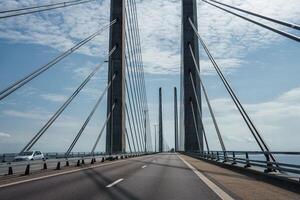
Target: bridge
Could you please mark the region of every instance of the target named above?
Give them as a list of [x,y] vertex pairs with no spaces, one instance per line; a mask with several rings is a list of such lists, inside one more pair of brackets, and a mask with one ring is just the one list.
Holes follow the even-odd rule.
[[[98,64],[91,68],[84,68],[74,80],[77,85],[64,92],[70,96],[54,100],[59,104],[52,113],[38,116],[43,124],[33,128],[36,132],[26,134],[21,147],[15,147],[17,152],[5,152],[1,153],[0,176],[0,199],[122,199],[221,199],[225,200],[238,199],[300,199],[300,163],[296,163],[300,155],[300,151],[272,151],[272,142],[266,140],[232,85],[223,68],[214,55],[205,39],[200,33],[201,23],[198,24],[199,15],[198,2],[202,3],[225,15],[230,15],[235,20],[245,21],[249,26],[256,26],[286,40],[289,44],[298,45],[300,38],[297,34],[300,29],[300,25],[268,16],[216,0],[181,0],[181,63],[177,63],[180,70],[180,87],[171,86],[174,100],[172,113],[166,113],[174,118],[174,148],[168,147],[164,117],[164,86],[158,87],[155,94],[147,92],[147,76],[142,45],[143,41],[141,36],[138,1],[132,0],[110,0],[109,9],[103,9],[98,12],[107,12],[109,19],[91,34],[82,33],[83,39],[75,41],[58,53],[49,52],[52,58],[44,60],[40,67],[32,67],[30,72],[26,74],[17,72],[17,68],[12,70],[20,77],[14,80],[6,76],[0,92],[0,106],[13,102],[19,106],[24,106],[27,102],[18,100],[18,93],[38,79],[43,82],[43,87],[61,87],[64,82],[55,81],[67,59],[73,59],[73,63],[81,63],[82,58],[71,57],[77,53],[87,51],[87,46],[97,49],[91,42],[96,41],[105,54],[97,58]],[[201,59],[205,55],[213,68],[210,73],[214,74],[233,104],[243,123],[251,135],[251,140],[256,145],[257,150],[232,149],[226,142],[222,127],[209,93],[211,88],[203,79]],[[85,0],[71,0],[67,1],[51,1],[15,7],[0,8],[0,23],[12,23],[13,19],[36,15],[44,19],[59,17],[54,14],[42,15],[51,12],[73,12],[69,8],[83,6],[95,7],[107,1]],[[61,139],[67,134],[61,131],[53,137],[51,129],[58,123],[62,123],[63,114],[72,109],[74,104],[78,104],[78,99],[82,100],[77,113],[81,120],[71,124],[71,129],[76,128],[71,141]],[[96,96],[89,100],[87,89],[91,83],[98,79],[103,79],[101,86],[97,85]],[[40,149],[56,143],[63,146],[64,150],[56,149],[52,152],[43,152],[43,157]],[[151,111],[148,98],[153,96],[158,101],[158,110]],[[157,113],[159,123],[154,125],[154,131],[151,131],[151,112]],[[94,120],[102,123],[90,135],[87,130]],[[216,134],[216,140],[221,149],[216,148],[209,139],[211,133]],[[3,132],[7,126],[3,119],[0,129],[0,135],[11,137]],[[213,125],[209,128],[206,123],[208,116]],[[102,42],[105,38],[108,42],[107,50]],[[15,123],[13,128],[19,131],[20,124]],[[49,28],[49,38],[55,30]],[[83,144],[90,149],[86,151],[81,148]],[[30,91],[26,95],[34,98]],[[101,118],[96,114],[105,113]],[[70,74],[62,79],[70,79]],[[29,158],[30,151],[35,155]],[[45,78],[46,73],[53,75]],[[83,23],[93,23],[88,20]],[[50,40],[58,39],[53,36]],[[204,107],[208,112],[204,114]]]

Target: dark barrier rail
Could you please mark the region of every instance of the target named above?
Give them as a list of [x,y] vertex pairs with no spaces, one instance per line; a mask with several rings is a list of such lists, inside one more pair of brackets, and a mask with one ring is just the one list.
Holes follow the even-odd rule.
[[[28,175],[33,172],[43,171],[48,170],[59,170],[64,167],[77,166],[81,166],[87,164],[94,164],[97,162],[101,162],[110,161],[129,158],[153,154],[151,151],[147,153],[130,153],[116,154],[110,155],[102,153],[93,153],[95,154],[87,153],[75,153],[71,154],[67,157],[65,157],[65,154],[57,153],[45,153],[45,159],[41,160],[33,160],[14,162],[7,162],[0,163],[0,181],[1,177],[11,175]],[[17,154],[9,154],[12,156]]]
[[[14,161],[14,157],[18,156],[18,153],[7,153],[3,154],[0,154],[0,162],[4,163],[7,162],[12,162]],[[49,153],[44,153],[45,160],[46,159],[63,158],[65,157],[65,153],[47,152]],[[78,157],[82,157],[91,156],[91,153],[89,152],[71,152],[68,157],[71,158]],[[103,152],[96,152],[92,155],[96,156],[105,155],[105,153]]]
[[[224,151],[226,152],[220,151],[205,151],[201,152],[181,152],[181,153],[197,158],[205,159],[217,162],[220,162],[231,165],[237,165],[241,167],[248,168],[254,168],[260,171],[264,171],[265,173],[269,173],[274,172],[274,175],[283,176],[283,177],[297,179],[300,183],[300,152],[272,152],[250,151]],[[277,160],[277,162],[273,162],[268,159],[271,153]]]

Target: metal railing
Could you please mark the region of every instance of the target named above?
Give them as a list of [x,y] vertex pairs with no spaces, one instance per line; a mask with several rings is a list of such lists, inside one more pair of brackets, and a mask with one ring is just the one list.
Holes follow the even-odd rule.
[[[45,158],[41,160],[16,161],[9,159],[7,161],[0,163],[0,179],[4,176],[8,178],[13,175],[28,175],[34,172],[44,171],[49,170],[59,170],[66,167],[72,167],[70,166],[76,167],[81,166],[88,163],[90,164],[94,164],[98,161],[100,162],[104,162],[107,160],[111,161],[116,160],[129,158],[152,154],[152,153],[143,154],[141,153],[130,153],[116,154],[110,155],[102,153],[101,152],[92,154],[90,153],[82,153],[72,153],[67,157],[62,153],[48,153],[44,154]],[[14,155],[15,156],[18,154],[9,154],[10,158]],[[9,157],[5,154],[7,159]]]
[[[291,178],[297,178],[298,181],[300,181],[299,176],[300,178],[300,152],[272,152],[250,151],[211,151],[207,152],[206,150],[202,152],[185,152],[183,153],[193,157],[211,160],[216,162],[220,162],[231,165],[238,165],[245,168],[253,168],[264,171],[266,173],[275,172],[279,172],[275,174]],[[269,156],[271,153],[277,160],[277,162],[270,161]]]

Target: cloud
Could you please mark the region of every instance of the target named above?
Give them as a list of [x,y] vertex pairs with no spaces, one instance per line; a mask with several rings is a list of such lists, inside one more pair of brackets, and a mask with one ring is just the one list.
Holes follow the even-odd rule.
[[[198,1],[198,25],[199,32],[209,48],[214,57],[219,60],[220,66],[226,67],[227,63],[221,60],[231,59],[235,60],[236,65],[233,69],[237,67],[241,67],[241,65],[244,61],[245,56],[259,48],[265,48],[275,42],[278,43],[284,41],[284,37],[251,23],[234,16],[201,1]],[[270,5],[270,2],[262,0],[223,0],[222,2],[238,7],[278,19],[289,21],[299,21],[300,11],[300,3],[296,0],[290,0],[289,3],[290,6],[286,6],[286,1],[282,0],[274,0]],[[271,26],[273,27],[287,30],[281,26],[279,26],[256,18],[254,19]],[[206,57],[204,51],[201,51],[201,56]],[[248,15],[242,14],[248,17]]]
[[[249,104],[244,104],[244,107],[263,137],[267,142],[272,150],[297,150],[298,147],[294,141],[300,140],[298,132],[300,128],[298,120],[300,116],[300,87],[298,87],[286,92],[274,99],[266,102]],[[250,133],[245,124],[231,100],[226,98],[219,98],[211,101],[220,128],[226,144],[230,149],[241,150],[258,150],[258,148],[253,137]],[[204,119],[204,123],[211,133],[215,134],[212,122],[209,116],[207,114]],[[204,105],[205,110],[208,108]],[[214,137],[215,141],[218,138]],[[290,144],[288,145],[281,145],[283,144]]]
[[10,138],[12,136],[10,134],[2,132],[0,132],[0,139],[3,138]]
[[49,117],[49,113],[44,112],[36,110],[37,111],[26,111],[10,110],[6,110],[2,111],[2,113],[7,116],[20,118],[31,119],[38,119],[36,120],[47,119]]
[[[98,1],[80,5],[59,9],[33,14],[10,18],[3,20],[0,26],[0,38],[7,39],[19,43],[29,43],[38,44],[51,47],[60,51],[64,51],[72,47],[76,43],[92,34],[109,22],[108,1]],[[108,32],[107,30],[86,45],[78,50],[78,53],[94,56],[97,55],[104,55],[107,51],[108,43],[107,37]],[[10,9],[36,5],[41,5],[41,2],[37,0],[20,1],[14,0],[12,1],[1,1],[0,4],[1,8]],[[51,1],[43,1],[43,4],[51,3]]]
[[[94,32],[109,21],[109,1],[102,0],[96,2],[60,9],[3,20],[0,26],[0,38],[7,39],[13,42],[30,43],[43,45],[51,47],[60,51],[64,51],[73,46],[73,45]],[[152,74],[175,74],[180,72],[181,34],[181,1],[177,0],[165,0],[161,1],[153,0],[137,0],[137,10],[145,72]],[[245,56],[258,48],[264,48],[275,42],[283,41],[283,38],[276,34],[217,9],[201,1],[198,1],[198,17],[199,31],[214,56],[222,68],[226,69],[226,72],[231,72],[242,66]],[[282,0],[274,0],[271,5],[270,2],[262,0],[224,0],[223,2],[269,16],[283,20],[295,22],[299,21],[300,11],[300,5],[297,0],[289,0],[289,6],[286,6],[286,1]],[[94,56],[103,55],[107,54],[108,46],[108,31],[105,32],[81,48],[77,53]],[[10,1],[1,1],[0,6],[7,9],[42,4],[37,0],[33,0],[21,1],[14,0]],[[207,67],[208,61],[203,51],[201,51],[201,64],[204,74],[211,74],[211,68]],[[42,1],[46,4],[52,1]]]
[[52,102],[65,102],[65,101],[67,98],[67,96],[58,94],[52,94],[48,93],[50,94],[42,94],[41,97],[46,100]]

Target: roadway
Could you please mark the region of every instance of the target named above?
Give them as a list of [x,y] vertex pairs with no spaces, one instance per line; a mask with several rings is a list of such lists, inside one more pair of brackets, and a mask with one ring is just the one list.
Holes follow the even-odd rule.
[[169,154],[165,153],[111,162],[110,164],[95,167],[88,169],[84,169],[71,173],[63,174],[56,176],[46,177],[38,180],[34,180],[23,183],[2,187],[0,185],[0,200],[16,200],[20,199],[25,200],[49,200],[62,199],[66,200],[87,199],[91,200],[96,199],[114,199],[128,199],[132,200],[141,199],[149,200],[160,199],[194,199],[213,200],[220,199],[216,193],[210,187],[175,154]]

